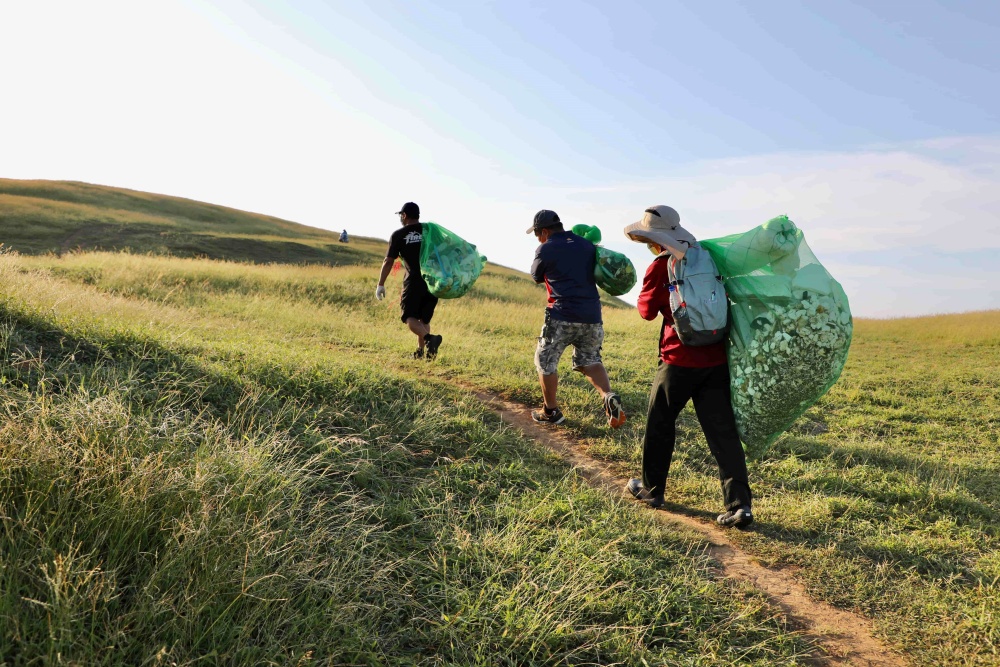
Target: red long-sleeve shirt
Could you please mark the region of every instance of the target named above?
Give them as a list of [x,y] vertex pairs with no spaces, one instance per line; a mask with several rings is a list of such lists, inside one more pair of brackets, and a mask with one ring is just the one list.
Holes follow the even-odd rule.
[[660,359],[665,363],[678,366],[701,368],[709,367],[727,363],[725,341],[704,346],[691,346],[682,344],[672,325],[673,321],[669,301],[669,287],[668,264],[672,259],[667,255],[660,255],[649,266],[644,277],[642,289],[637,302],[637,309],[643,318],[650,321],[662,314],[664,321],[660,343]]

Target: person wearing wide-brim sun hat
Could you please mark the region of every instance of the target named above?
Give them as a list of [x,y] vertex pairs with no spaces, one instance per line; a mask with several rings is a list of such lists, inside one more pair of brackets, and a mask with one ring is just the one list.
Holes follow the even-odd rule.
[[725,511],[716,520],[722,525],[740,527],[752,523],[751,495],[744,451],[740,442],[730,397],[730,377],[724,341],[705,345],[693,346],[682,343],[674,327],[670,303],[671,278],[670,263],[682,260],[689,249],[699,246],[695,236],[681,226],[679,213],[669,206],[657,205],[646,209],[642,219],[626,227],[624,232],[631,240],[645,243],[656,256],[646,272],[637,304],[638,313],[647,321],[663,315],[659,352],[659,361],[650,394],[645,434],[643,440],[642,479],[631,479],[626,487],[633,496],[654,508],[663,507],[666,483],[676,439],[675,420],[686,404],[691,401],[711,452],[718,465]]

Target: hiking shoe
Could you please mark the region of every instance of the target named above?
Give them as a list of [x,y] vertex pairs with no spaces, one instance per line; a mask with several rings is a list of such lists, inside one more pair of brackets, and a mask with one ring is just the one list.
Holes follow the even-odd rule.
[[606,395],[604,401],[604,405],[609,425],[613,428],[618,428],[624,424],[626,420],[626,416],[622,406],[620,396],[613,392]]
[[423,359],[424,357],[424,350],[421,348],[416,349],[411,355],[413,359]]
[[437,355],[439,347],[443,339],[442,335],[434,335],[428,334],[425,338],[427,348],[426,351],[426,359],[434,359]]
[[663,494],[652,494],[644,487],[640,479],[630,479],[626,487],[629,493],[638,500],[648,505],[652,508],[656,509],[664,506],[665,502]]
[[754,519],[750,505],[745,505],[736,509],[725,512],[717,517],[717,523],[723,526],[730,527],[744,527],[750,525]]
[[540,410],[535,410],[531,412],[531,416],[534,421],[539,423],[556,424],[562,423],[565,419],[563,413],[557,407],[551,411],[544,407]]

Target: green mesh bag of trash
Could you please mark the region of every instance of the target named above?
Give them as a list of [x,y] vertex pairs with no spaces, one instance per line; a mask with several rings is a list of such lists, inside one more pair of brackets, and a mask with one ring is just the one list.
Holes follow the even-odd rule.
[[610,250],[599,245],[602,238],[601,232],[597,227],[583,224],[578,224],[570,229],[573,233],[583,237],[595,244],[597,251],[597,259],[594,272],[596,282],[599,287],[612,296],[619,296],[628,292],[637,283],[637,276],[634,267],[628,257],[623,254]]
[[430,292],[437,297],[447,299],[461,297],[471,288],[480,275],[488,259],[479,253],[475,246],[435,222],[423,222],[422,227],[422,238],[420,258],[420,270]]
[[699,242],[711,255],[723,277],[730,303],[731,325],[727,347],[731,381],[731,395],[740,437],[749,454],[761,456],[790,425],[830,389],[840,376],[847,358],[854,328],[847,296],[839,283],[824,268],[806,244],[803,233],[785,216],[779,216],[748,232]]

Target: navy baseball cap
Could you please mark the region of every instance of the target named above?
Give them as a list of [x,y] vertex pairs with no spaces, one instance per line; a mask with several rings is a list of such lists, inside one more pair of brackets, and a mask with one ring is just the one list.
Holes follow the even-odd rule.
[[554,226],[561,223],[559,216],[553,211],[544,209],[537,212],[534,218],[532,227],[528,228],[526,232],[528,234],[536,233],[539,230]]
[[413,202],[406,202],[399,211],[395,212],[398,214],[402,213],[411,218],[419,218],[420,212],[419,206]]

